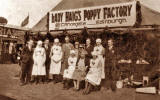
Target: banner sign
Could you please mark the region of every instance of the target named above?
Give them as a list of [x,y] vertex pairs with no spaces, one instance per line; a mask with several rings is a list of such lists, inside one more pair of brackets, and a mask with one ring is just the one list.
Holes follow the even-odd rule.
[[90,7],[75,9],[66,10],[58,11],[53,11],[49,13],[49,30],[56,30],[73,29],[80,29],[85,27],[90,28],[94,28],[109,27],[117,27],[128,26],[132,26],[135,24],[136,20],[136,1],[132,2],[124,3],[117,4],[100,6]]

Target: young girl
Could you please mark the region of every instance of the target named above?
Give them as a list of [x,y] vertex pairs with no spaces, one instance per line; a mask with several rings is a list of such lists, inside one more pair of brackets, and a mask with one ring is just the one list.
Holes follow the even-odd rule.
[[77,92],[80,88],[79,89],[80,83],[80,82],[84,80],[86,75],[86,70],[88,66],[86,66],[87,64],[86,60],[87,61],[85,58],[86,52],[87,51],[83,50],[80,55],[80,57],[77,62],[77,66],[73,75],[74,83],[74,88]]
[[73,78],[73,74],[75,70],[77,61],[76,53],[75,50],[71,50],[70,53],[70,55],[68,59],[68,66],[69,64],[68,69],[66,69],[65,68],[63,77],[64,79],[64,89],[69,89],[69,84],[70,80],[74,79]]
[[85,77],[86,82],[85,85],[85,89],[83,93],[86,94],[88,94],[90,92],[91,86],[99,86],[101,82],[102,66],[101,67],[102,63],[98,57],[98,56],[97,52],[93,51],[92,54],[93,57],[90,61],[90,68],[88,73],[87,74],[86,79]]

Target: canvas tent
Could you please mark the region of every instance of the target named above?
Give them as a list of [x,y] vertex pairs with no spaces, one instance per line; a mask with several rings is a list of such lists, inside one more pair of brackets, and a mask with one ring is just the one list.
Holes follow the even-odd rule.
[[[90,7],[104,5],[115,4],[127,2],[133,1],[135,0],[62,0],[56,7],[51,10],[52,11],[66,10],[71,9],[82,8],[86,7]],[[142,20],[141,25],[160,25],[160,22],[156,20],[160,20],[160,13],[149,8],[141,4],[141,6]],[[43,32],[47,31],[48,22],[48,18],[47,14],[31,29],[34,31],[45,31]]]

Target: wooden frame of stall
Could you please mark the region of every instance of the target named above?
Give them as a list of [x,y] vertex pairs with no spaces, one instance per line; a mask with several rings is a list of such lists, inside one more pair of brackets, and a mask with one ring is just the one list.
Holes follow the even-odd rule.
[[24,38],[25,32],[29,30],[30,29],[25,28],[17,27],[19,26],[5,25],[0,25],[0,29],[1,27],[0,32],[1,30],[0,35],[0,60],[1,58],[0,62],[1,61],[0,63],[10,63],[9,60],[10,59],[9,56],[9,43],[11,42],[16,43],[16,49],[24,44]]
[[[96,32],[97,33],[106,31],[120,34],[132,32],[133,33],[145,32],[146,34],[151,32],[152,35],[152,33],[154,34],[156,38],[160,40],[160,26],[156,25],[144,25],[146,26],[141,26],[137,28],[135,27],[125,27],[121,28],[123,27],[119,28],[115,27],[116,28],[111,28],[105,27],[105,28],[89,29],[85,28],[82,30],[79,29],[75,30],[67,30],[53,31],[47,32],[49,31],[36,31],[33,33],[39,32],[44,34],[48,32],[49,33],[54,37],[61,37],[61,35],[64,39],[64,35],[69,35],[73,37],[81,34],[84,30],[88,32],[90,34],[92,34],[92,32]],[[159,79],[159,90],[160,88],[160,77]]]

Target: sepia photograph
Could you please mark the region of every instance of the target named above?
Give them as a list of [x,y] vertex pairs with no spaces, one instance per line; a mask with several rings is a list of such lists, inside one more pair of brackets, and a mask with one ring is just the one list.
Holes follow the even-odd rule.
[[0,0],[0,100],[160,100],[160,0]]

